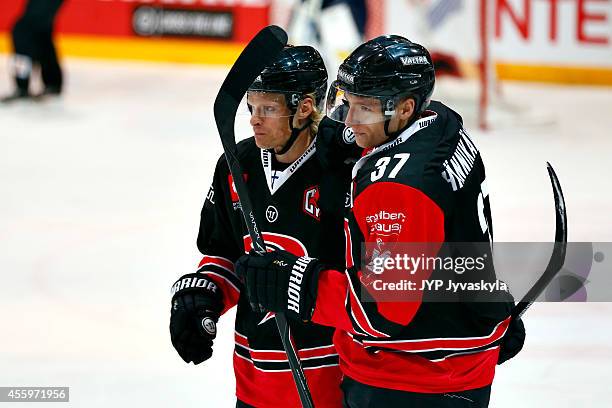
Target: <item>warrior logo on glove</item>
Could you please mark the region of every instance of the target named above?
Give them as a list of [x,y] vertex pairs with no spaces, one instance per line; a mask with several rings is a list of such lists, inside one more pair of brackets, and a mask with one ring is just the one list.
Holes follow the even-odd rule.
[[201,323],[204,330],[214,338],[216,335],[216,325],[214,321],[210,318],[206,317],[202,319]]
[[236,263],[236,270],[239,276],[245,277],[247,293],[252,308],[256,311],[265,311],[286,313],[288,317],[303,321],[310,321],[314,308],[314,302],[316,298],[316,282],[322,266],[317,259],[305,256],[298,257],[289,252],[282,250],[278,250],[260,255],[255,254],[242,256]]

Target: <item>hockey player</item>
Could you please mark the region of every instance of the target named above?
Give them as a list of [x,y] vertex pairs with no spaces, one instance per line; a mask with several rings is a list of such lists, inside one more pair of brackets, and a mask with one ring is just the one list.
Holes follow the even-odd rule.
[[54,20],[64,0],[28,0],[24,13],[15,24],[12,31],[14,54],[12,58],[14,78],[16,87],[13,93],[1,99],[2,102],[6,103],[31,97],[29,89],[31,75],[35,67],[39,65],[44,87],[42,94],[36,96],[53,95],[59,95],[62,89],[63,77],[61,68],[59,64],[52,36]]
[[[341,242],[343,236],[342,217],[337,224],[329,213],[321,211],[323,197],[320,201],[323,172],[315,156],[315,136],[320,126],[327,126],[326,131],[343,130],[345,125],[329,120],[320,123],[327,85],[327,71],[319,53],[309,45],[284,48],[276,62],[266,68],[251,86],[247,94],[247,102],[254,136],[238,143],[238,156],[260,229],[269,250],[284,249],[298,256],[316,256],[338,265],[343,265],[343,247],[327,245],[327,239]],[[237,407],[277,408],[301,406],[285,352],[272,313],[251,310],[241,282],[234,273],[234,261],[253,248],[244,222],[239,201],[225,157],[220,157],[216,167],[213,182],[203,207],[197,244],[204,255],[196,272],[183,276],[174,284],[170,325],[171,341],[184,362],[198,364],[210,358],[218,318],[236,304],[234,368],[236,379]],[[341,406],[340,373],[337,354],[332,344],[333,329],[312,324],[293,326],[292,333],[317,408]],[[341,191],[329,191],[325,195],[346,195]]]
[[[463,128],[460,116],[440,102],[430,102],[435,80],[431,57],[425,48],[398,36],[382,36],[367,42],[356,49],[341,65],[336,82],[331,85],[327,101],[327,115],[352,127],[358,145],[366,150],[353,168],[352,207],[346,221],[346,270],[335,270],[320,260],[278,251],[259,257],[244,255],[236,264],[237,273],[246,275],[249,300],[271,311],[286,313],[288,317],[335,327],[334,341],[344,376],[342,385],[345,407],[487,407],[496,365],[514,356],[521,349],[525,333],[522,321],[509,319],[514,300],[502,289],[487,299],[493,302],[473,301],[484,298],[464,293],[453,302],[425,301],[432,293],[418,290],[409,300],[378,291],[372,283],[372,262],[379,255],[404,243],[423,243],[433,256],[459,243],[470,243],[467,247],[485,248],[489,261],[491,224],[484,168],[479,152]],[[437,266],[416,268],[412,278],[423,280],[442,272]],[[494,280],[490,263],[482,276]],[[472,277],[452,270],[450,274],[468,280]]]

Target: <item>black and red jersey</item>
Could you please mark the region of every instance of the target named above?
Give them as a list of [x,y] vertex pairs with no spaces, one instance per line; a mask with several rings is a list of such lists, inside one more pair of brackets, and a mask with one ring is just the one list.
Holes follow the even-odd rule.
[[[256,407],[301,407],[299,399],[273,315],[252,311],[241,283],[234,273],[234,262],[253,247],[244,222],[239,200],[225,158],[221,157],[217,164],[212,185],[202,210],[198,242],[198,248],[204,255],[197,270],[214,280],[222,290],[225,311],[236,305],[234,368],[236,377],[236,394],[240,400]],[[338,223],[322,223],[322,218],[330,214],[322,214],[319,200],[323,175],[320,165],[314,156],[315,142],[293,164],[286,165],[275,163],[273,155],[268,151],[257,148],[252,137],[237,144],[239,158],[259,228],[269,249],[285,249],[296,255],[327,258],[328,262],[343,264],[343,243],[342,217]],[[333,328],[314,324],[292,324],[292,332],[316,407],[338,407],[342,406],[340,388],[341,372],[338,366],[338,356],[332,342]],[[330,190],[328,194],[345,196],[347,192]],[[328,250],[336,245],[337,259],[332,259],[335,252]]]
[[[367,263],[372,254],[363,248],[365,243],[376,248],[403,243],[427,243],[434,254],[442,249],[443,243],[482,243],[490,252],[491,217],[483,164],[480,154],[473,141],[463,128],[460,116],[439,102],[432,102],[428,111],[395,139],[368,152],[353,166],[352,207],[345,222],[346,248],[346,271],[331,269],[321,271],[313,321],[337,328],[334,339],[343,373],[359,382],[377,387],[424,393],[454,392],[482,387],[492,383],[499,351],[499,341],[507,330],[512,302],[424,302],[421,294],[409,302],[380,300],[372,289]],[[433,270],[421,270],[424,279],[432,276]]]

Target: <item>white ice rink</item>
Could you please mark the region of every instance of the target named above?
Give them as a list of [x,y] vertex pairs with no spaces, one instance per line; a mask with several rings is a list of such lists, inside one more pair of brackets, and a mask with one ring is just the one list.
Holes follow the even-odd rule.
[[[231,362],[233,347],[233,311],[222,318],[213,358],[200,366],[185,365],[172,348],[168,333],[170,284],[180,275],[191,271],[200,259],[195,244],[201,206],[221,149],[212,115],[212,102],[227,69],[180,65],[67,60],[67,92],[61,100],[0,106],[0,364],[0,386],[71,386],[70,407],[232,407],[234,383]],[[554,235],[553,200],[544,162],[552,162],[564,188],[568,211],[570,241],[611,241],[612,89],[515,84],[505,87],[510,100],[546,109],[556,118],[553,125],[511,129],[486,134],[470,131],[482,150],[487,168],[496,241],[551,241]],[[526,314],[527,342],[518,358],[498,368],[490,407],[612,407],[612,303],[587,304],[537,304]],[[9,91],[6,57],[0,57],[0,93]]]

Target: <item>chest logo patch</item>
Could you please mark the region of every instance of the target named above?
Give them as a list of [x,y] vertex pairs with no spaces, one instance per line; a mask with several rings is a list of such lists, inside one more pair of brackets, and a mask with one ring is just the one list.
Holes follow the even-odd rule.
[[313,186],[307,188],[304,192],[303,205],[303,209],[305,213],[311,216],[317,220],[320,220],[320,209],[318,205],[319,195],[319,190],[318,186]]
[[278,214],[278,210],[273,206],[271,205],[267,207],[266,212],[266,217],[267,221],[271,223],[275,222],[278,218],[279,212]]

